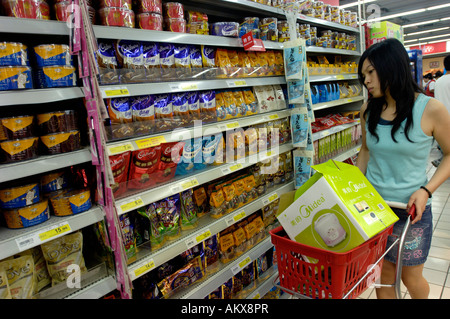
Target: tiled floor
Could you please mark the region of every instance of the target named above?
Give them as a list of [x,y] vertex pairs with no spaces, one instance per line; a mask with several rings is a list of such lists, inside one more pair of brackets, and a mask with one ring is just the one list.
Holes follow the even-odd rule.
[[[446,182],[445,181],[433,195],[432,202],[432,209],[434,229],[430,253],[424,269],[424,276],[430,284],[430,290],[429,299],[450,299],[450,177]],[[433,148],[430,157],[430,162],[428,168],[428,175],[430,179],[436,169],[431,163],[432,160],[440,157],[440,152],[437,148]],[[376,299],[376,294],[375,289],[368,289],[359,297],[363,299]],[[402,298],[411,299],[405,287],[402,283]]]

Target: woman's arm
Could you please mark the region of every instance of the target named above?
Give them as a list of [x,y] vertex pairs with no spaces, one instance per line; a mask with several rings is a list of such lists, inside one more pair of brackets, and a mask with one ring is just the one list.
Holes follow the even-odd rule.
[[[432,177],[426,185],[423,185],[432,193],[443,183],[450,177],[450,114],[444,105],[436,99],[430,99],[425,109],[421,124],[425,133],[429,135],[433,135],[440,147],[443,153],[443,157],[441,162]],[[420,189],[413,193],[409,200],[407,210],[415,203],[417,216],[413,223],[421,219],[421,216],[425,208],[429,195],[425,190]]]
[[364,116],[363,116],[367,106],[367,103],[364,103],[360,111],[360,119],[362,134],[362,143],[360,151],[358,154],[356,162],[356,166],[360,169],[364,176],[366,172],[369,159],[369,150],[367,147],[366,142],[366,138],[365,121]]

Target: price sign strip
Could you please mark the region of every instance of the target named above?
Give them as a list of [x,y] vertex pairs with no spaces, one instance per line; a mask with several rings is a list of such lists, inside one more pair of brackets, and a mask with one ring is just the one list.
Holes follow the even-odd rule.
[[23,251],[49,241],[70,233],[72,231],[70,226],[68,222],[63,222],[52,226],[49,226],[45,228],[27,235],[21,237],[16,239],[16,243],[19,249],[19,251]]

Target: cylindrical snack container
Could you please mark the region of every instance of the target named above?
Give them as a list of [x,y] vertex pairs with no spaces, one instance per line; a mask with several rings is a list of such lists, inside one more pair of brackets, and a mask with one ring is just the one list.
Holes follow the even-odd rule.
[[135,24],[135,16],[134,11],[124,8],[110,7],[106,7],[99,10],[100,24],[107,26],[114,26],[134,28]]
[[139,0],[138,3],[138,7],[139,7],[138,11],[141,13],[145,13],[143,12],[150,13],[157,13],[161,14],[163,13],[162,6],[162,1],[160,0]]
[[34,204],[40,201],[40,192],[39,183],[31,183],[27,184],[18,186],[5,188],[0,190],[0,209],[12,209],[19,208]]
[[46,221],[50,218],[48,200],[44,200],[32,205],[20,208],[9,210],[3,210],[3,214],[8,228],[17,229],[24,228],[37,225]]
[[33,89],[33,80],[32,75],[31,68],[27,66],[2,66],[0,69],[0,91],[8,90],[27,89]]
[[[59,21],[65,21],[69,18],[70,12],[67,11],[67,7],[72,4],[71,3],[70,1],[59,1],[54,4],[55,13],[56,15],[56,19]],[[91,21],[94,25],[95,21],[95,17],[96,13],[95,9],[91,6],[88,5],[88,11],[90,18]]]
[[8,16],[20,18],[26,18],[37,19],[50,20],[50,11],[49,6],[46,1],[36,0],[2,0],[2,3],[5,14]]
[[65,216],[77,214],[86,211],[92,207],[92,204],[90,196],[90,191],[86,189],[81,190],[76,190],[69,192],[56,196],[50,198],[50,200],[55,216]]
[[164,30],[167,31],[183,33],[186,33],[186,23],[185,19],[179,18],[165,18],[164,21]]
[[39,88],[67,87],[75,86],[77,78],[76,75],[76,68],[72,66],[46,66],[36,70],[36,86]]
[[168,2],[163,4],[163,6],[164,10],[163,10],[165,19],[166,18],[177,18],[184,19],[184,9],[183,4],[176,2]]
[[74,151],[79,149],[81,145],[80,144],[80,133],[77,129],[69,132],[64,132],[54,133],[39,137],[42,143],[43,152],[46,154],[59,154]]
[[52,133],[62,132],[66,132],[78,129],[76,113],[74,110],[63,110],[61,111],[57,111],[39,114],[36,115],[37,121],[37,125],[39,129],[40,135],[46,135]]
[[29,65],[28,51],[27,46],[21,43],[17,42],[0,42],[0,66],[25,66]]
[[48,66],[73,66],[73,61],[72,56],[70,52],[69,46],[65,44],[40,44],[42,45],[35,46],[34,49],[36,60],[37,66],[41,68]]
[[111,8],[112,7],[120,8],[125,8],[131,10],[132,8],[132,0],[99,0],[99,8],[103,8],[107,7]]
[[65,189],[69,186],[70,182],[70,177],[67,171],[63,170],[62,171],[58,171],[47,174],[42,176],[40,180],[41,190],[44,194],[47,194],[64,189]]
[[10,163],[17,162],[34,158],[38,156],[38,137],[32,137],[28,138],[11,140],[0,142],[0,162],[6,163]]
[[4,132],[0,134],[0,135],[5,136],[5,139],[10,140],[25,138],[32,137],[34,134],[35,129],[34,128],[34,116],[30,115],[23,115],[19,116],[4,118],[0,119],[0,129]]
[[161,14],[144,12],[145,13],[139,13],[137,16],[137,21],[139,28],[149,30],[163,31],[163,20]]

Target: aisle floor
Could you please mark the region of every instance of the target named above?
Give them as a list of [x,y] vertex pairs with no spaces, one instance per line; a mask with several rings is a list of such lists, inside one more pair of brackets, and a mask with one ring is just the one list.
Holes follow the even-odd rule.
[[[433,195],[432,202],[433,225],[434,227],[430,253],[424,269],[424,276],[427,280],[430,286],[430,290],[429,299],[450,299],[450,178],[440,186]],[[429,164],[427,170],[429,178],[432,176],[436,169],[431,163],[431,161],[440,157],[440,151],[434,146],[430,155]],[[376,294],[375,289],[368,289],[359,297],[363,299],[376,299]],[[402,283],[402,298],[409,299],[411,298],[405,286]]]

